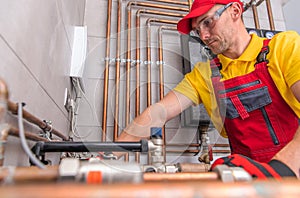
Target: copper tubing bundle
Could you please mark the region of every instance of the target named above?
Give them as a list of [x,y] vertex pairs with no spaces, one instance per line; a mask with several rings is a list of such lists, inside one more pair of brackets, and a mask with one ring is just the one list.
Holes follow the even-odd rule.
[[[64,140],[68,140],[69,138],[64,135],[60,132],[53,128],[48,124],[46,122],[39,119],[27,111],[25,110],[23,110],[23,118],[29,122],[32,123],[36,125],[40,128],[45,131],[50,131],[55,135],[63,139]],[[8,101],[8,109],[12,114],[17,115],[18,113],[18,105],[10,101]]]

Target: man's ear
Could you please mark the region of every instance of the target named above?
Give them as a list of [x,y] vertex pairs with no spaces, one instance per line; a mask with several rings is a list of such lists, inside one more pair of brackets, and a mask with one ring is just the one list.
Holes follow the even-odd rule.
[[236,19],[241,18],[242,12],[243,14],[243,9],[241,5],[239,3],[235,2],[231,5],[231,7],[230,12],[233,19]]

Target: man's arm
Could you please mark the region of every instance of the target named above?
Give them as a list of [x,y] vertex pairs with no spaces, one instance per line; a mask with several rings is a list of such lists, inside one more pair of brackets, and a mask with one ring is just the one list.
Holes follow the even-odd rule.
[[[296,132],[294,137],[292,141],[288,144],[280,151],[272,158],[278,160],[285,164],[294,171],[298,178],[300,178],[300,131],[300,127],[299,127]],[[298,102],[300,102],[300,80],[292,85],[291,89],[296,98],[297,98]]]
[[141,139],[150,137],[150,127],[162,127],[167,121],[176,116],[194,103],[184,95],[175,91],[170,91],[162,100],[154,104],[149,107],[144,111],[129,124],[120,135],[116,141],[138,141]]

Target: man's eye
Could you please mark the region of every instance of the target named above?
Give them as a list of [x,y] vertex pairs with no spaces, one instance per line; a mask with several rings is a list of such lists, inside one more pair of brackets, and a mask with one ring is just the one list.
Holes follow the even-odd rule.
[[210,18],[203,21],[203,26],[207,27],[211,27],[210,26],[212,22],[212,19]]

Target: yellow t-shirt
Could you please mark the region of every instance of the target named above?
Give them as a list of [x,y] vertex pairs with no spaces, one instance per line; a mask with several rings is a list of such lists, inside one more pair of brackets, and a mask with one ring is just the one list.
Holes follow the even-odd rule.
[[[274,81],[279,91],[284,99],[300,118],[300,104],[294,96],[290,89],[291,86],[296,82],[300,80],[300,37],[295,31],[288,31],[276,34],[269,43],[270,51],[266,58],[270,61],[268,65],[270,74]],[[173,90],[183,94],[192,100],[196,104],[203,103],[215,126],[220,132],[222,136],[227,137],[225,130],[223,128],[223,123],[220,117],[211,81],[211,72],[209,62],[200,62],[196,64],[194,68],[190,73],[186,74],[184,78]],[[231,59],[221,55],[217,55],[222,65],[222,71],[221,69],[222,80],[226,80],[238,76],[245,75],[255,70],[254,65],[256,62],[256,58],[260,51],[263,45],[264,38],[259,37],[253,33],[250,43],[242,55],[237,59]]]

